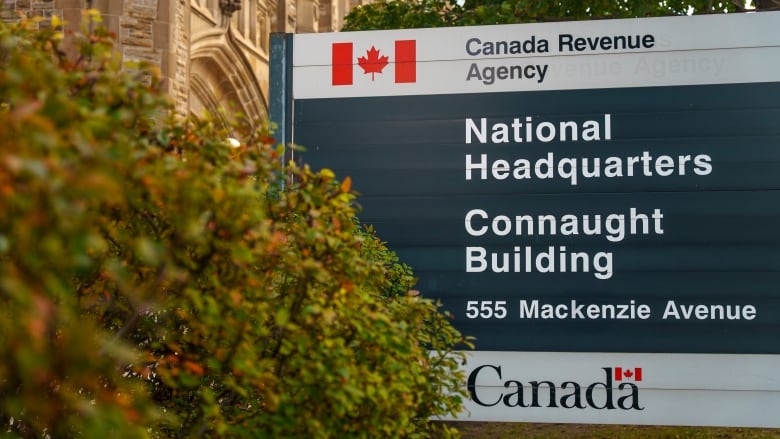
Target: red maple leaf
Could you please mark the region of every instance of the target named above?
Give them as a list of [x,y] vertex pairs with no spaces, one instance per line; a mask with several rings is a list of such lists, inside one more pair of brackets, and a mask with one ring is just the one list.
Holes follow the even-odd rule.
[[374,79],[374,73],[382,73],[383,68],[388,65],[388,57],[386,56],[379,57],[380,52],[372,45],[371,49],[367,51],[367,57],[362,56],[358,59],[358,63],[364,71],[364,74],[372,73],[372,82]]

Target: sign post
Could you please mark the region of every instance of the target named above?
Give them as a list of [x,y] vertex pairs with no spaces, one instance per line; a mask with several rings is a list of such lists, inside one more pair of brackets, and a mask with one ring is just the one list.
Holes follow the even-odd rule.
[[416,272],[423,295],[441,300],[463,333],[477,338],[465,369],[470,400],[462,420],[780,427],[780,233],[780,32],[780,12],[765,13],[434,29],[294,35],[292,55],[292,141],[305,146],[304,161],[352,178],[363,209],[360,217]]

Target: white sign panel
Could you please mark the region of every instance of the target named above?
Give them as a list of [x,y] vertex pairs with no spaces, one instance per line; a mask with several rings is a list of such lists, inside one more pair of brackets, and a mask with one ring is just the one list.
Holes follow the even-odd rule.
[[777,375],[780,365],[780,356],[770,355],[656,354],[493,352],[470,352],[466,371],[470,397],[459,420],[625,424],[650,425],[697,425],[780,428],[780,379]]
[[[489,93],[496,92],[634,87],[776,81],[780,76],[780,34],[777,30],[780,12],[764,12],[755,14],[722,15],[517,25],[462,27],[438,29],[413,29],[393,31],[295,35],[293,94],[295,99],[461,93]],[[414,79],[396,80],[398,54],[395,47],[400,41],[415,45],[402,61],[406,68],[415,69]],[[339,83],[337,58],[341,53],[350,65],[351,79]],[[347,55],[344,44],[350,47]]]

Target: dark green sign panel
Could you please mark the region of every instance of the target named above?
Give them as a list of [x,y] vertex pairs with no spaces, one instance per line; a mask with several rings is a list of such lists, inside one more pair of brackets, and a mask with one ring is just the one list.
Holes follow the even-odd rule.
[[340,177],[351,176],[362,206],[361,221],[374,225],[380,237],[414,269],[424,296],[441,299],[463,333],[476,336],[476,350],[613,352],[780,353],[780,342],[775,335],[780,319],[780,82],[575,90],[311,99],[294,100],[294,142],[308,147],[302,159],[314,167],[329,167]]

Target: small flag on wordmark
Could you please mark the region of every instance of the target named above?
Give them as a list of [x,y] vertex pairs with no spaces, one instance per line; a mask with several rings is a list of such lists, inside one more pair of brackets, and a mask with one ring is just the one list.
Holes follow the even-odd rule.
[[632,369],[628,368],[616,367],[614,369],[614,377],[615,381],[630,380],[637,381],[642,381],[642,367],[637,367]]

